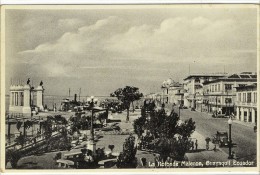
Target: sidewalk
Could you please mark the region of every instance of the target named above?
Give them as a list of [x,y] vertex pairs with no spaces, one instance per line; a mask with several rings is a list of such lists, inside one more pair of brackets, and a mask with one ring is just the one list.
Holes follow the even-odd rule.
[[209,144],[209,150],[206,150],[206,144],[205,137],[200,134],[196,131],[192,134],[192,136],[191,137],[198,140],[198,151],[191,152],[187,153],[186,154],[187,159],[192,162],[202,162],[205,166],[205,162],[207,161],[214,162],[224,162],[228,161],[228,154],[226,153],[221,149],[220,149],[217,144],[217,151],[215,151],[212,149],[216,146],[211,142]]
[[251,127],[253,129],[255,125],[255,123],[243,122],[235,119],[234,121],[233,119],[233,123],[235,123],[246,126],[247,127]]
[[[242,125],[247,127],[251,127],[253,130],[253,128],[255,125],[255,123],[244,122],[240,121],[235,118],[233,118],[232,122],[233,120],[233,124],[234,123]],[[203,112],[196,110],[196,112],[202,113],[208,116],[208,117],[212,117],[212,114],[211,113]]]

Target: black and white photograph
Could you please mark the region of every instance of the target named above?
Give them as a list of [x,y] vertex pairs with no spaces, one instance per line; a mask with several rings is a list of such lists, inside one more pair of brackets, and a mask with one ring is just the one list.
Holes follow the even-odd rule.
[[204,4],[182,5],[151,5],[31,5],[1,6],[1,40],[1,141],[2,151],[1,158],[4,162],[2,169],[7,172],[11,170],[49,170],[76,171],[76,169],[95,169],[100,172],[104,169],[140,169],[158,171],[166,169],[171,171],[194,170],[204,171],[208,169],[232,171],[241,168],[245,171],[256,171],[258,167],[258,148],[259,100],[257,84],[259,69],[259,6],[250,4],[245,5],[210,5]]

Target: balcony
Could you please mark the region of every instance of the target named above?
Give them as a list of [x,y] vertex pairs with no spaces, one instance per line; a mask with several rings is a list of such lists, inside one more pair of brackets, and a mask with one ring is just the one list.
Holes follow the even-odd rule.
[[257,103],[253,102],[244,102],[236,101],[236,105],[239,106],[243,106],[252,107],[256,107],[257,105]]

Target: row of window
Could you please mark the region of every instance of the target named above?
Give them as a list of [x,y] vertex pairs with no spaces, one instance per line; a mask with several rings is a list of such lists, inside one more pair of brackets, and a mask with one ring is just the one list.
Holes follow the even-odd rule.
[[[221,91],[220,84],[217,84],[213,85],[209,85],[208,92],[220,92]],[[230,90],[232,90],[233,86],[233,84],[224,84],[224,89],[225,91]],[[244,84],[238,84],[239,87],[244,86],[246,85]]]
[[[209,98],[209,102],[214,103],[218,102],[216,103],[220,104],[221,102],[220,98],[215,99],[217,98]],[[232,98],[225,98],[224,104],[225,102],[225,104],[228,103],[232,103]],[[203,102],[206,103],[206,102],[207,101]]]
[[250,103],[252,102],[255,103],[257,102],[257,92],[252,92],[254,93],[250,92],[246,92],[242,93],[238,93],[238,100],[239,102]]

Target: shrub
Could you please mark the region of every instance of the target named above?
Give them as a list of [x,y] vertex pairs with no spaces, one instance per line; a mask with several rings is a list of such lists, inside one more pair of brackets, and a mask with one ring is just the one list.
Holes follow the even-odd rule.
[[20,153],[14,150],[7,150],[6,153],[6,164],[9,160],[10,161],[12,168],[17,168],[17,164],[20,158],[22,157]]

